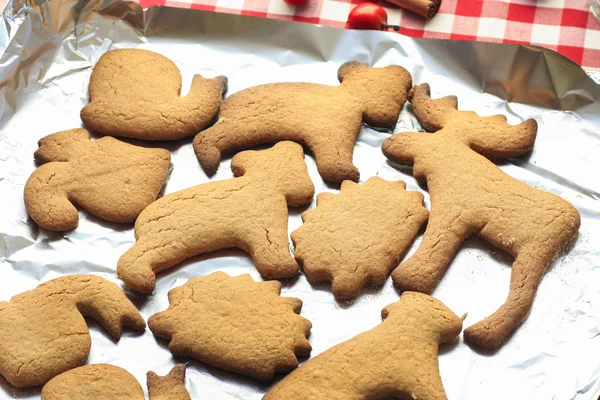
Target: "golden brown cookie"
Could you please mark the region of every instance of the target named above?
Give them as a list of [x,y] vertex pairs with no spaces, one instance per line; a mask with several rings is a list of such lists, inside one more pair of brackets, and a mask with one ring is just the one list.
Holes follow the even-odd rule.
[[89,128],[107,135],[149,140],[174,140],[195,134],[210,124],[218,113],[223,94],[227,86],[227,78],[222,76],[211,79],[207,79],[195,74],[188,94],[180,98],[182,82],[180,71],[171,60],[155,52],[138,49],[120,49],[106,52],[98,61],[92,72],[89,85],[89,93],[90,103],[81,110],[81,119]]
[[447,399],[439,372],[438,361],[438,348],[441,343],[449,342],[459,335],[462,328],[462,320],[439,301],[427,295],[411,292],[404,292],[399,301],[388,306],[382,310],[383,322],[378,326],[330,349],[305,363],[278,383],[264,396],[262,400],[314,400],[318,399],[337,400],[375,400],[393,398],[432,400],[440,400]]
[[109,281],[95,275],[71,275],[46,282],[34,289],[14,296],[9,302],[0,302],[0,373],[13,385],[19,387],[28,387],[42,385],[55,376],[83,364],[89,355],[91,343],[89,332],[84,316],[98,321],[114,338],[120,338],[122,326],[127,326],[140,330],[145,329],[145,321],[118,286]]
[[283,83],[267,84],[246,89],[232,95],[223,102],[219,118],[215,125],[194,137],[194,148],[201,165],[208,174],[213,174],[217,169],[223,153],[241,150],[265,143],[271,143],[283,140],[291,140],[306,146],[315,156],[319,172],[325,181],[338,182],[345,180],[359,181],[359,172],[352,162],[354,144],[363,122],[376,127],[394,128],[406,99],[406,95],[412,84],[412,78],[406,70],[398,66],[390,66],[383,68],[372,68],[356,62],[350,62],[341,66],[338,72],[340,86],[331,86],[309,83]]
[[[124,369],[108,364],[93,364],[76,368],[63,373],[53,378],[42,388],[41,400],[145,400],[142,388],[133,375]],[[152,372],[148,372],[148,387],[150,400],[190,400],[190,396],[185,388],[185,365],[181,364],[175,366],[167,376],[163,377],[157,375]]]
[[104,220],[123,223],[134,221],[143,209],[156,199],[166,179],[170,163],[170,153],[163,149],[149,149],[125,143],[110,137],[105,137],[92,141],[86,129],[74,129],[56,133],[41,139],[35,157],[37,161],[44,164],[34,171],[25,185],[24,198],[27,210],[32,219],[45,229],[57,231],[62,231],[76,228],[79,220],[77,205]]
[[382,286],[390,271],[395,267],[411,245],[421,226],[427,219],[428,214],[423,205],[423,196],[418,192],[407,192],[405,183],[401,181],[388,182],[378,177],[372,177],[363,184],[346,181],[342,182],[340,194],[322,193],[317,196],[317,207],[302,214],[304,224],[291,235],[295,248],[295,257],[310,282],[328,281],[332,282],[332,290],[337,299],[346,300],[355,298],[363,287],[369,283],[377,287]]
[[186,366],[183,364],[178,364],[165,376],[160,376],[151,371],[147,373],[147,382],[150,400],[191,400],[191,398],[185,387],[185,382]]
[[444,271],[465,238],[475,234],[515,257],[512,267],[509,295],[505,302],[495,313],[465,330],[465,339],[482,346],[499,347],[527,316],[533,302],[537,288],[546,268],[560,249],[574,237],[580,225],[580,215],[573,206],[557,196],[531,187],[507,175],[486,157],[497,160],[524,154],[532,148],[538,127],[533,119],[514,126],[508,125],[504,116],[480,117],[473,112],[457,111],[457,97],[450,96],[435,100],[431,99],[428,85],[424,84],[414,88],[410,98],[415,116],[425,128],[437,131],[433,134],[420,132],[395,134],[383,143],[383,152],[390,160],[413,166],[413,175],[420,180],[426,180],[431,199],[431,212],[424,238],[417,251],[391,274],[399,289],[432,292]]
[[155,274],[172,267],[193,256],[221,249],[236,247],[244,250],[251,255],[258,270],[263,276],[273,279],[290,278],[298,273],[298,265],[289,252],[287,221],[288,217],[288,206],[300,206],[310,202],[314,194],[314,187],[308,175],[301,146],[292,142],[280,142],[270,149],[262,151],[247,151],[237,154],[232,161],[232,171],[237,178],[198,185],[166,196],[153,203],[141,213],[135,224],[136,244],[120,258],[117,269],[118,276],[131,288],[143,292],[152,292],[155,286]]
[[92,364],[79,367],[65,372],[53,378],[43,387],[41,395],[41,400],[144,400],[145,398],[142,388],[134,376],[124,369],[119,367],[107,364]]
[[155,335],[170,340],[169,348],[174,355],[192,357],[219,368],[250,376],[262,381],[271,381],[276,373],[286,373],[299,365],[296,356],[307,356],[312,349],[306,337],[312,325],[309,321],[298,315],[303,302],[296,298],[279,297],[281,285],[278,281],[254,282],[249,275],[231,277],[222,272],[216,272],[201,278],[192,278],[183,286],[173,289],[169,293],[170,306],[167,310],[151,316],[148,322],[150,328]]

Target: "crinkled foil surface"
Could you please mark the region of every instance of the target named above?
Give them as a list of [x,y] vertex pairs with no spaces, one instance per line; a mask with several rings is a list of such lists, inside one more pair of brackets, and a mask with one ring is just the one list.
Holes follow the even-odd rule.
[[[87,100],[87,86],[92,67],[102,54],[112,48],[137,47],[160,52],[174,61],[182,71],[185,93],[194,73],[209,77],[223,74],[229,77],[229,95],[250,86],[271,82],[306,81],[337,85],[336,72],[341,62],[356,60],[376,66],[400,64],[411,72],[415,83],[430,82],[434,96],[457,94],[460,108],[474,110],[482,115],[504,114],[512,124],[533,117],[539,122],[539,133],[533,152],[500,165],[510,176],[571,201],[582,215],[581,231],[568,250],[557,258],[543,280],[529,318],[503,348],[493,354],[474,351],[461,340],[440,349],[440,369],[449,399],[558,399],[597,400],[600,391],[600,87],[576,65],[553,52],[527,46],[411,39],[393,33],[344,31],[305,24],[168,8],[141,9],[135,3],[93,0],[86,2],[52,0],[44,4],[13,1],[4,13],[0,26],[0,237],[0,299],[5,300],[48,279],[75,273],[95,273],[120,284],[115,275],[117,260],[134,242],[133,226],[106,223],[82,211],[78,229],[61,235],[39,229],[28,217],[23,202],[23,186],[35,167],[33,157],[38,139],[53,132],[82,126],[78,113]],[[495,311],[508,293],[511,257],[472,237],[466,241],[433,294],[459,315],[467,312],[466,327]],[[283,295],[300,297],[305,303],[301,314],[314,323],[310,338],[315,355],[380,323],[380,309],[399,298],[389,279],[382,290],[369,290],[352,304],[337,304],[327,287],[311,287],[302,276],[284,284]],[[126,330],[120,341],[114,342],[91,320],[92,344],[89,363],[112,363],[130,370],[145,387],[145,372],[151,369],[164,375],[175,362],[164,341],[154,338],[148,328],[143,335]],[[241,251],[224,251],[186,261],[183,265],[159,276],[154,296],[143,297],[127,292],[146,318],[168,306],[167,291],[193,277],[221,270],[233,275],[247,273],[260,280],[249,257]],[[189,363],[187,385],[193,399],[260,399],[269,386],[186,359]],[[415,182],[410,170],[393,168],[381,154],[380,145],[390,133],[363,128],[353,154],[363,181],[374,175],[407,182],[407,189],[423,192],[429,209],[429,195]],[[193,155],[191,139],[166,144],[173,157],[173,170],[165,190],[167,194],[208,180]],[[17,390],[0,378],[0,399],[39,399],[40,389]],[[305,156],[317,192],[337,190],[320,179],[312,156]],[[395,130],[400,132],[420,129],[406,106]],[[231,179],[230,159],[225,159],[214,179]],[[299,226],[302,209],[290,210],[290,232]]]

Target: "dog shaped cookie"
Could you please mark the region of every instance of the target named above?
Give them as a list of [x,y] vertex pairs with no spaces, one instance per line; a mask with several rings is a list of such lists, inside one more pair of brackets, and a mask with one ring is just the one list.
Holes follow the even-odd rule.
[[148,293],[154,289],[156,273],[172,267],[193,256],[221,249],[236,247],[244,250],[251,255],[258,270],[264,277],[271,279],[290,278],[298,273],[298,265],[290,254],[288,240],[288,206],[300,206],[310,203],[314,194],[314,187],[309,177],[303,158],[302,146],[292,142],[280,142],[270,149],[262,151],[247,151],[237,154],[232,160],[231,169],[237,178],[198,185],[166,196],[153,203],[140,214],[135,224],[136,244],[119,259],[116,273],[129,287],[138,291]]
[[378,326],[330,349],[305,363],[280,381],[264,396],[262,400],[312,400],[316,399],[339,400],[377,400],[390,398],[440,400],[447,399],[439,372],[438,361],[438,349],[440,344],[451,341],[459,335],[462,328],[462,320],[439,301],[422,293],[404,292],[399,301],[388,306],[382,310],[383,322]]
[[92,141],[86,129],[74,129],[53,134],[39,140],[39,148],[35,153],[35,159],[44,164],[34,171],[25,185],[24,199],[27,210],[32,219],[42,227],[49,230],[62,231],[77,228],[79,216],[75,204],[94,215],[107,221],[123,223],[134,222],[141,211],[156,199],[166,179],[170,164],[170,153],[163,149],[149,149],[129,144],[111,137],[105,137]]
[[423,240],[415,253],[392,272],[394,283],[402,290],[431,292],[465,238],[475,234],[515,257],[512,267],[509,295],[504,304],[490,316],[465,330],[465,339],[485,347],[499,347],[526,317],[530,309],[544,271],[558,252],[575,236],[580,224],[580,215],[571,204],[552,194],[531,187],[507,175],[486,157],[497,160],[521,155],[532,149],[537,131],[537,124],[533,119],[514,126],[509,125],[504,116],[480,117],[473,112],[457,111],[457,97],[450,96],[435,100],[431,99],[428,85],[424,84],[414,88],[410,98],[415,115],[423,127],[436,133],[403,133],[392,136],[383,143],[383,152],[392,161],[413,166],[413,175],[420,180],[426,180],[431,199],[430,217]]
[[356,62],[349,62],[339,67],[338,76],[341,86],[331,86],[308,83],[277,83],[248,88],[234,94],[225,100],[221,108],[219,119],[215,125],[194,137],[194,148],[201,165],[208,174],[213,174],[217,169],[223,153],[246,149],[260,144],[288,140],[295,141],[307,147],[315,156],[319,172],[324,180],[339,183],[345,180],[359,181],[359,172],[352,162],[354,144],[363,122],[375,127],[394,128],[412,82],[410,74],[400,66],[390,66],[383,68],[372,68]]
[[210,124],[217,115],[227,83],[227,78],[221,76],[211,79],[206,79],[199,75],[194,76],[189,92],[185,97],[180,97],[182,82],[180,71],[172,61],[158,53],[139,49],[119,49],[106,52],[98,61],[92,72],[89,85],[89,93],[90,103],[81,110],[81,120],[92,130],[108,135],[149,140],[175,140],[195,134]]
[[0,373],[15,387],[29,387],[42,385],[55,376],[83,364],[88,357],[91,345],[90,335],[84,317],[92,318],[101,324],[113,338],[120,338],[123,325],[142,331],[145,327],[145,321],[118,286],[109,281],[95,275],[72,275],[55,279],[42,284],[35,289],[16,295],[8,302],[0,302]]
[[[144,400],[145,398],[142,388],[134,376],[124,369],[108,364],[92,364],[76,368],[63,373],[50,380],[42,389],[41,400]],[[147,377],[149,396],[150,400],[191,400],[185,386],[185,365],[179,363],[164,377],[157,375],[153,372],[148,372]]]
[[312,348],[306,337],[312,326],[308,320],[298,315],[302,306],[302,300],[280,296],[281,283],[277,281],[255,282],[248,274],[232,277],[220,271],[200,278],[193,278],[183,285],[169,291],[169,308],[150,317],[148,323],[151,330],[157,336],[170,340],[169,349],[174,355],[192,357],[219,368],[250,376],[261,381],[271,381],[276,373],[285,373],[298,367],[297,356],[308,356]]

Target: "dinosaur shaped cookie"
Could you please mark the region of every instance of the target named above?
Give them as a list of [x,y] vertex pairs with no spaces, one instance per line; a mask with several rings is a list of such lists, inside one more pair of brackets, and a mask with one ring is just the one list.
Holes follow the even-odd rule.
[[81,110],[81,120],[92,130],[108,135],[149,140],[175,140],[195,134],[209,125],[216,118],[227,84],[227,78],[221,76],[211,79],[206,79],[199,75],[194,76],[189,92],[185,97],[180,97],[182,82],[181,74],[176,65],[169,59],[157,53],[139,49],[119,49],[106,52],[98,61],[92,72],[89,85],[89,93],[90,103]]
[[272,279],[288,278],[297,275],[298,265],[289,252],[287,221],[288,217],[288,206],[300,206],[310,203],[314,194],[314,187],[309,177],[303,158],[302,146],[292,142],[280,142],[270,149],[262,151],[247,151],[237,154],[232,161],[232,171],[237,178],[198,185],[166,196],[153,203],[140,214],[135,224],[136,244],[119,259],[116,273],[129,287],[141,292],[152,292],[155,286],[155,274],[172,267],[193,256],[221,249],[236,247],[244,250],[251,255],[258,270],[263,276]]
[[424,237],[417,251],[391,274],[399,289],[419,291],[427,293],[432,291],[464,239],[470,235],[475,234],[515,257],[512,267],[509,295],[504,304],[495,312],[480,322],[465,330],[465,339],[485,347],[499,347],[527,316],[545,270],[560,249],[574,237],[580,225],[580,215],[571,204],[552,194],[531,187],[507,175],[486,157],[497,160],[524,154],[533,147],[538,127],[533,119],[514,126],[509,125],[504,116],[480,117],[473,112],[457,111],[457,97],[450,96],[435,100],[431,99],[428,85],[424,84],[414,88],[410,98],[414,113],[424,128],[436,132],[432,134],[421,132],[396,134],[383,142],[383,152],[392,161],[412,165],[415,178],[426,181],[431,198],[431,213]]
[[[76,368],[63,373],[50,380],[42,389],[41,400],[144,400],[145,398],[142,388],[133,375],[124,369],[108,364],[92,364]],[[190,396],[185,388],[185,365],[180,364],[175,366],[167,376],[161,377],[152,372],[148,372],[148,387],[150,400],[190,400]]]
[[86,129],[74,129],[53,134],[41,139],[35,157],[42,165],[32,173],[25,186],[24,199],[27,210],[32,219],[42,227],[49,230],[62,231],[76,228],[79,220],[77,205],[104,220],[123,223],[133,222],[144,208],[156,199],[166,179],[170,164],[170,153],[163,149],[149,149],[125,143],[110,137],[105,137],[92,141]]
[[299,299],[280,297],[281,283],[277,281],[256,282],[248,275],[231,277],[222,272],[216,272],[201,278],[192,278],[184,285],[171,290],[169,294],[170,305],[167,310],[151,316],[148,322],[150,328],[155,335],[170,340],[169,348],[174,355],[192,357],[216,367],[250,376],[262,381],[271,381],[276,373],[286,373],[299,365],[296,356],[307,356],[312,349],[306,338],[312,323],[298,315],[303,302]]
[[441,343],[449,342],[458,336],[462,328],[462,320],[435,298],[419,293],[405,291],[398,302],[392,304],[383,309],[382,314],[384,321],[378,326],[330,349],[305,363],[280,381],[264,396],[262,400],[314,400],[318,399],[337,400],[376,400],[392,398],[432,400],[447,400],[439,372],[438,361],[438,348]]
[[241,150],[265,143],[271,143],[283,140],[291,140],[306,146],[315,156],[319,172],[324,180],[338,183],[344,180],[359,181],[359,172],[352,162],[354,145],[363,122],[375,127],[394,128],[412,82],[410,74],[400,66],[390,66],[383,68],[372,68],[356,62],[349,62],[339,67],[338,76],[341,86],[331,86],[309,83],[274,83],[249,88],[236,93],[225,100],[221,108],[219,119],[215,125],[194,137],[194,148],[201,165],[208,174],[213,174],[217,169],[223,153]]
[[331,281],[333,294],[340,300],[354,299],[368,282],[379,288],[385,281],[389,273],[398,263],[410,246],[428,215],[423,205],[423,196],[418,192],[407,192],[403,181],[388,182],[378,177],[372,177],[363,184],[346,181],[342,182],[340,194],[322,193],[317,196],[317,207],[302,214],[304,224],[291,235],[295,248],[295,258],[303,268],[305,274],[310,282]]
[[55,279],[42,284],[35,289],[16,295],[8,302],[0,302],[0,373],[15,387],[28,387],[42,385],[55,376],[83,364],[88,357],[91,345],[90,335],[84,317],[92,318],[98,322],[115,338],[120,338],[122,326],[128,326],[140,330],[145,329],[145,321],[118,286],[100,277],[92,275],[72,275]]

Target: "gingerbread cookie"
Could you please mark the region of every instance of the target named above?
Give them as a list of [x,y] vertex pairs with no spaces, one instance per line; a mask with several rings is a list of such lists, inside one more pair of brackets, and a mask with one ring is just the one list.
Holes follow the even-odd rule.
[[222,105],[219,119],[215,125],[194,137],[194,148],[201,165],[208,174],[213,174],[217,169],[223,153],[245,149],[264,143],[271,143],[283,140],[290,140],[303,144],[314,154],[320,174],[325,181],[338,182],[345,180],[359,181],[359,172],[352,162],[353,148],[363,122],[378,127],[393,128],[406,99],[406,95],[412,84],[411,75],[400,66],[390,66],[383,68],[372,68],[356,62],[350,62],[341,66],[338,72],[339,87],[308,83],[283,83],[267,84],[242,90],[227,98]]
[[14,296],[9,302],[0,302],[0,373],[13,385],[19,387],[28,387],[42,385],[55,376],[83,364],[89,355],[91,340],[84,317],[92,318],[98,322],[115,338],[120,338],[122,326],[127,326],[140,330],[145,329],[145,321],[118,286],[109,281],[95,275],[71,275],[46,282],[34,289]]
[[150,400],[191,400],[191,398],[185,387],[185,376],[186,366],[183,364],[178,364],[165,376],[160,376],[152,372],[147,372],[147,381]]
[[[76,368],[61,374],[53,378],[42,388],[41,400],[145,400],[144,392],[134,376],[124,369],[108,364],[93,364]],[[161,377],[152,372],[148,372],[148,387],[150,400],[191,400],[184,384],[185,374],[185,365],[179,364],[173,368],[167,376]]]
[[305,399],[350,400],[374,400],[392,398],[439,400],[447,398],[443,387],[438,365],[438,348],[441,343],[449,342],[458,336],[462,328],[462,321],[441,302],[427,295],[411,292],[404,292],[398,302],[392,304],[383,309],[382,314],[384,321],[378,326],[330,349],[308,361],[277,384],[264,396],[262,400],[301,400]]
[[173,289],[169,293],[170,306],[167,310],[151,316],[148,322],[150,328],[155,335],[170,340],[169,348],[174,355],[192,357],[219,368],[250,376],[261,381],[271,381],[276,373],[285,373],[299,366],[296,356],[307,356],[312,349],[306,338],[312,323],[298,315],[303,302],[299,299],[279,297],[281,285],[278,281],[254,282],[249,275],[231,277],[222,272],[216,272],[201,278],[192,278],[183,286]]
[[340,194],[322,193],[317,196],[317,207],[302,214],[304,225],[291,234],[295,247],[295,258],[303,268],[305,274],[310,282],[331,281],[333,294],[340,300],[354,299],[368,282],[377,287],[382,286],[390,271],[395,267],[411,245],[421,226],[427,219],[428,214],[423,205],[423,196],[418,192],[407,192],[403,181],[388,182],[378,177],[372,177],[363,184],[346,181],[342,182]]
[[505,302],[495,313],[465,330],[465,339],[485,347],[498,347],[526,317],[531,307],[537,288],[546,268],[560,249],[574,237],[580,225],[580,215],[573,206],[557,196],[531,187],[507,175],[486,157],[498,160],[523,154],[532,149],[538,126],[532,119],[515,126],[508,125],[504,116],[480,117],[473,112],[457,111],[457,97],[451,96],[435,100],[430,98],[428,85],[424,84],[414,88],[410,96],[414,113],[421,124],[436,133],[403,133],[392,136],[383,143],[383,152],[392,161],[412,165],[415,178],[426,181],[431,198],[431,212],[424,238],[417,251],[391,274],[395,283],[401,290],[414,290],[427,293],[432,291],[464,239],[470,235],[475,234],[515,257],[512,269],[509,295]]
[[24,199],[27,210],[32,219],[42,227],[49,230],[62,231],[77,228],[79,217],[75,204],[106,221],[125,223],[134,221],[143,209],[155,200],[165,182],[170,164],[170,153],[163,149],[149,149],[131,145],[110,137],[105,137],[92,141],[86,129],[74,129],[53,134],[41,139],[35,155],[36,160],[44,164],[34,171],[25,185]]
[[222,76],[211,79],[207,79],[195,74],[188,94],[180,98],[182,82],[180,71],[172,61],[158,53],[139,49],[120,49],[106,52],[98,61],[92,72],[89,85],[89,93],[90,103],[81,110],[81,120],[93,130],[107,135],[149,140],[175,140],[192,135],[207,127],[216,118],[227,84],[227,78]]
[[237,178],[198,185],[166,196],[153,203],[141,213],[135,224],[137,243],[119,259],[117,274],[130,288],[143,292],[151,292],[155,286],[155,273],[172,267],[193,256],[221,249],[236,247],[250,253],[259,272],[267,278],[278,279],[296,276],[299,266],[290,254],[288,242],[288,205],[299,206],[311,202],[314,192],[314,187],[308,175],[301,146],[291,142],[280,142],[270,149],[262,151],[248,151],[237,154],[232,161],[232,171]]

